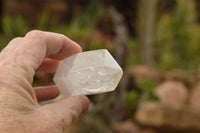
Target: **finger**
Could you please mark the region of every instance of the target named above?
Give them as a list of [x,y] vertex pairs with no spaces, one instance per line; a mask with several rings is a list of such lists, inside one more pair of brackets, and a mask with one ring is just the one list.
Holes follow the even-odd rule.
[[41,106],[43,112],[49,111],[53,112],[49,118],[49,122],[50,121],[55,123],[52,125],[58,125],[63,129],[64,129],[76,119],[77,119],[79,115],[87,111],[89,107],[89,101],[87,97],[85,96],[69,96],[71,97],[67,97],[57,102],[43,106],[42,108]]
[[46,43],[46,55],[54,59],[58,59],[60,60],[65,58],[69,56],[82,51],[81,47],[75,42],[65,36],[61,34],[49,32],[37,31],[32,31],[28,33],[27,33],[25,37],[26,38],[30,39],[34,39],[38,40],[38,39]]
[[46,58],[39,67],[38,67],[36,71],[40,72],[53,73],[56,71],[59,64],[59,61],[57,60],[52,59],[48,58]]
[[[62,59],[73,54],[77,53],[81,51],[81,49],[79,45],[63,35],[55,33],[46,32],[38,31],[34,31],[27,33],[27,34],[21,43],[20,47],[18,47],[12,55],[7,61],[11,64],[15,64],[18,75],[20,75],[27,74],[23,76],[26,77],[30,84],[31,82],[32,84],[32,78],[36,69],[37,69],[44,59],[48,56],[52,56],[52,58],[57,59]],[[25,73],[23,72],[26,71]]]
[[21,92],[23,91],[24,95],[26,95],[31,102],[33,102],[32,99],[36,99],[34,91],[31,87],[32,82],[35,71],[46,57],[51,56],[55,59],[62,59],[66,57],[76,53],[81,52],[81,49],[79,45],[65,36],[60,34],[47,32],[37,31],[32,31],[28,33],[27,33],[20,44],[19,47],[15,48],[15,49],[10,56],[6,58],[7,59],[0,63],[0,73],[5,73],[1,75],[0,74],[0,78],[1,86],[13,86],[9,88],[14,88]]
[[60,92],[58,88],[55,86],[46,86],[44,87],[35,87],[34,89],[38,102],[39,102],[52,99],[57,97],[58,96]]
[[22,37],[18,37],[13,39],[12,39],[5,48],[1,51],[0,56],[0,61],[2,61],[12,54],[13,52],[14,51],[15,51],[17,47],[19,47],[23,39]]

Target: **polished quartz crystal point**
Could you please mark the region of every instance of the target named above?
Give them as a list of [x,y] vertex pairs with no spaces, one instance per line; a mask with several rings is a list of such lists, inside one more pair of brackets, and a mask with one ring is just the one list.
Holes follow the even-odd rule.
[[123,72],[121,68],[111,55],[106,49],[101,49],[103,50],[97,50],[84,52],[73,55],[63,60],[60,64],[53,79],[55,83],[60,90],[62,95],[68,96],[71,95],[86,95],[97,94],[99,93],[113,91],[117,86],[122,76]]

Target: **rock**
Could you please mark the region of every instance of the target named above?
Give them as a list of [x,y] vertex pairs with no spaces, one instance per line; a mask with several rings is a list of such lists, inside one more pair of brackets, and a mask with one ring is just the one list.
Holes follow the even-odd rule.
[[171,80],[182,81],[183,80],[185,76],[184,77],[185,74],[183,70],[178,69],[174,69],[170,71],[167,71],[164,75],[164,80]]
[[198,73],[194,73],[185,71],[180,69],[175,69],[164,73],[163,76],[163,80],[167,80],[168,81],[170,80],[183,82],[187,87],[194,87],[194,84],[195,86],[198,80],[199,82],[198,77]]
[[158,86],[155,90],[155,94],[159,99],[160,102],[164,105],[169,107],[178,108],[183,106],[186,102],[188,96],[188,92],[186,87],[181,82],[175,81],[167,81]]
[[136,120],[137,120],[141,123],[146,125],[159,126],[163,125],[165,120],[164,119],[164,113],[160,105],[160,103],[156,102],[144,102],[146,103],[142,103],[139,107],[137,111],[135,116]]
[[140,133],[157,133],[157,132],[151,129],[143,129],[143,131],[142,129]]
[[196,129],[200,131],[200,112],[195,110],[190,109],[192,108],[186,107],[183,109],[181,110],[183,111],[178,111],[180,112],[176,115],[180,115],[176,118],[178,118],[176,122],[176,127],[178,127],[184,129],[188,128],[189,129]]
[[142,124],[147,126],[151,126],[159,128],[168,126],[166,127],[173,128],[179,130],[187,130],[192,129],[200,131],[200,112],[198,111],[193,110],[187,105],[184,106],[179,108],[171,108],[160,103],[156,102],[148,102],[141,104],[138,109],[135,116],[136,120]]
[[145,66],[139,65],[137,65],[129,69],[129,72],[133,77],[136,81],[137,83],[137,80],[142,78],[143,79],[148,79],[159,82],[161,80],[162,76],[159,71],[158,71],[155,69],[150,68]]
[[131,121],[127,121],[119,123],[114,126],[114,130],[118,133],[140,133],[139,127],[136,125]]
[[189,104],[192,109],[198,111],[200,111],[200,83],[198,86],[191,90],[191,93],[189,99]]

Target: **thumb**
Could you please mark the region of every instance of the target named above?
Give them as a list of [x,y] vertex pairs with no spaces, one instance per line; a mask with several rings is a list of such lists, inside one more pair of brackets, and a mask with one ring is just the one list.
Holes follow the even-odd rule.
[[49,125],[54,125],[55,129],[57,127],[63,129],[64,129],[71,124],[74,120],[78,118],[79,115],[87,111],[89,107],[89,101],[87,97],[82,95],[80,96],[70,96],[63,99],[57,102],[43,106],[41,111],[44,111],[51,112],[50,115],[48,115],[49,120],[48,120],[51,124]]

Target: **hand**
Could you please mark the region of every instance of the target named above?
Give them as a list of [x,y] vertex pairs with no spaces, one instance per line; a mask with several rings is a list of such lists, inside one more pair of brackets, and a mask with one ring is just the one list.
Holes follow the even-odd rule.
[[62,133],[67,126],[81,114],[88,110],[89,106],[89,100],[84,96],[73,96],[67,97],[59,101],[54,103],[41,106],[38,104],[38,100],[46,100],[55,97],[59,94],[58,88],[56,86],[38,87],[34,89],[32,86],[33,78],[35,71],[51,72],[55,72],[60,60],[76,53],[81,52],[80,46],[68,38],[63,35],[54,33],[38,31],[32,31],[27,33],[25,37],[14,38],[0,54],[0,132],[5,133]]

